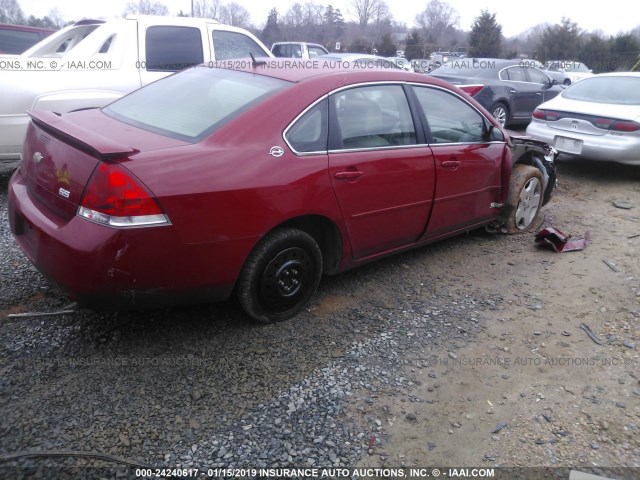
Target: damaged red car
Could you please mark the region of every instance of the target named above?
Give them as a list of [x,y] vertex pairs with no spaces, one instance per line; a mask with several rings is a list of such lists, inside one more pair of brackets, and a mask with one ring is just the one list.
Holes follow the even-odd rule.
[[529,230],[555,187],[554,152],[541,142],[510,137],[481,106],[461,90],[439,79],[397,70],[351,68],[319,62],[316,68],[280,68],[271,59],[218,68],[194,67],[140,89],[102,109],[62,114],[32,110],[22,163],[9,184],[9,220],[14,237],[29,259],[44,275],[81,304],[95,309],[135,309],[189,302],[222,300],[236,294],[243,309],[256,320],[268,322],[289,319],[308,305],[323,274],[335,274],[378,258],[490,224],[511,232]]

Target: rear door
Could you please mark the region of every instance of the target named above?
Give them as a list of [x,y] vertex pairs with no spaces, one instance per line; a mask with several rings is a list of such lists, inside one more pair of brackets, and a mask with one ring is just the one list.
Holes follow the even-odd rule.
[[434,161],[430,149],[423,144],[419,144],[416,130],[403,85],[380,84],[351,88],[334,93],[330,98],[330,132],[329,173],[347,228],[354,258],[359,259],[416,242],[424,232],[431,210],[435,186]]
[[449,91],[435,87],[414,86],[413,89],[424,116],[427,127],[427,135],[435,160],[435,171],[437,179],[433,209],[426,234],[427,238],[436,237],[483,222],[496,217],[498,212],[495,204],[501,200],[501,165],[506,146],[501,130],[495,129],[491,139],[486,136],[486,118],[464,99]]

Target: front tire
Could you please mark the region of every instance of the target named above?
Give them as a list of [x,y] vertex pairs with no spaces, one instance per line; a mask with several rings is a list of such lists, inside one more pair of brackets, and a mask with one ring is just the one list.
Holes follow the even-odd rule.
[[542,205],[543,197],[543,188],[544,182],[542,174],[536,167],[522,164],[518,164],[513,167],[508,198],[506,204],[504,218],[504,223],[507,233],[513,234],[528,231],[534,226]]
[[271,232],[261,240],[247,258],[239,277],[237,293],[241,305],[247,314],[257,321],[265,323],[281,322],[291,318],[301,311],[309,302],[318,287],[322,272],[322,255],[317,243],[310,235],[298,229],[286,228]]

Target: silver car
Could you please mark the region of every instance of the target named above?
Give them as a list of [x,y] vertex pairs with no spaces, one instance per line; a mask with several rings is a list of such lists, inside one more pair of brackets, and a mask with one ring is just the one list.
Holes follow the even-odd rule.
[[526,131],[533,138],[547,142],[562,154],[584,157],[590,159],[636,165],[640,165],[640,73],[620,72],[597,75],[580,81],[570,86],[555,98],[541,104],[533,113],[533,118]]

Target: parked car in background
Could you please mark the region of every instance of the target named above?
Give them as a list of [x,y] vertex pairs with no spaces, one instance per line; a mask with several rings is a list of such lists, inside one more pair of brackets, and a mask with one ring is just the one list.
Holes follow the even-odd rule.
[[540,105],[533,113],[533,119],[527,128],[527,134],[555,146],[560,153],[597,160],[608,161],[627,164],[640,165],[640,73],[627,73],[600,74],[571,85],[557,97]]
[[469,94],[491,113],[502,126],[529,122],[533,111],[539,104],[552,98],[559,94],[563,90],[550,77],[537,68],[529,66],[520,60],[508,60],[485,58],[466,58],[452,61],[432,71],[429,75],[446,80],[460,87]]
[[0,24],[0,55],[14,55],[21,54],[35,44],[39,42],[56,31],[52,29],[22,25],[6,24]]
[[466,57],[466,54],[459,52],[451,52],[437,51],[439,52],[434,52],[430,55],[430,59],[433,61],[434,65],[438,67],[444,64],[454,60],[458,60]]
[[399,68],[408,71],[413,71],[413,67],[411,62],[405,58],[397,56],[398,57],[387,57],[390,61],[394,62],[398,67]]
[[279,57],[298,58],[309,59],[328,54],[328,50],[323,46],[315,43],[299,42],[277,42],[272,45],[271,50],[274,56]]
[[101,107],[140,87],[192,65],[240,57],[271,57],[269,50],[248,31],[207,19],[132,15],[125,19],[99,20],[83,20],[53,34],[21,55],[5,62],[0,81],[0,91],[4,94],[0,106],[0,162],[11,168],[19,162],[29,118],[25,110],[32,109],[51,110],[59,113]]
[[328,61],[330,65],[332,62],[336,64],[347,64],[345,65],[357,64],[361,69],[370,68],[379,68],[402,69],[393,59],[376,55],[356,53],[332,53],[319,57],[319,60]]
[[553,158],[539,142],[513,139],[475,101],[445,81],[396,69],[321,66],[317,68],[275,68],[264,62],[233,62],[229,68],[194,67],[146,86],[104,108],[57,115],[46,111],[33,111],[25,145],[25,160],[8,186],[8,217],[14,238],[36,267],[83,305],[108,309],[158,307],[173,303],[225,299],[235,292],[244,310],[256,320],[268,322],[287,320],[309,304],[323,273],[334,274],[387,255],[497,222],[512,232],[530,229],[555,184]]
[[546,62],[544,71],[552,78],[556,80],[561,84],[567,86],[583,79],[591,77],[594,75],[591,69],[590,69],[583,63],[575,61],[559,60],[555,60]]
[[411,62],[414,71],[418,73],[428,73],[435,68],[434,63],[429,59],[412,59]]

